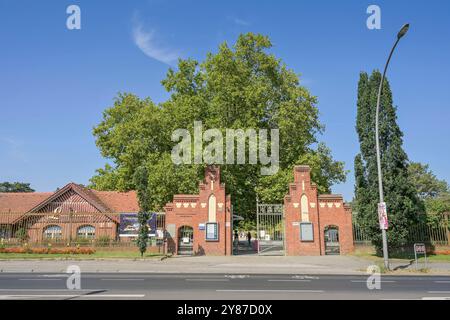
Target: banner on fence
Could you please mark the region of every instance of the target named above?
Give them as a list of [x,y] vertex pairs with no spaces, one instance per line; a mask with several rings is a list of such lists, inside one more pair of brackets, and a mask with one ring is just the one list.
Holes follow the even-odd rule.
[[[138,236],[139,228],[140,225],[138,219],[138,213],[124,213],[120,214],[119,237],[134,237]],[[147,222],[147,225],[149,229],[149,236],[155,236],[157,231],[157,213],[151,213],[149,218]]]

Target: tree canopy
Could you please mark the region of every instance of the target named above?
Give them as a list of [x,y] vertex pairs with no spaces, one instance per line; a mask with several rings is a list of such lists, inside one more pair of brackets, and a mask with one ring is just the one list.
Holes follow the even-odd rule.
[[[384,81],[380,107],[380,124],[379,128],[380,140],[381,165],[383,177],[384,196],[387,206],[389,221],[388,240],[390,248],[403,245],[407,239],[410,226],[418,222],[425,211],[423,203],[417,195],[417,191],[409,176],[409,160],[402,146],[403,142],[403,134],[397,123],[396,109],[393,105],[392,94],[389,83],[386,79]],[[374,71],[370,76],[366,73],[361,73],[358,85],[357,114],[356,128],[360,144],[360,152],[355,159],[355,192],[356,220],[371,238],[373,243],[381,249],[381,234],[378,222],[377,205],[379,201],[378,180],[375,140],[375,109],[377,101],[378,89],[381,79],[380,71]]]
[[445,180],[439,180],[430,169],[428,164],[424,164],[415,162],[410,163],[408,170],[411,182],[417,190],[418,194],[422,199],[435,198],[442,194],[449,192],[449,186]]
[[4,182],[0,183],[0,192],[8,193],[17,192],[34,192],[35,190],[30,187],[30,183],[12,182],[14,183],[7,182]]
[[322,192],[329,191],[332,184],[345,181],[344,163],[333,160],[331,152],[323,143],[319,143],[318,136],[325,129],[320,122],[316,97],[300,84],[299,76],[291,70],[279,59],[269,52],[272,45],[268,37],[258,34],[249,33],[240,35],[233,47],[223,42],[216,53],[208,53],[204,62],[199,62],[193,59],[179,60],[177,69],[169,69],[162,85],[170,94],[170,99],[156,105],[150,98],[142,99],[130,93],[122,93],[117,96],[113,106],[104,111],[102,120],[93,130],[97,145],[104,157],[112,160],[112,164],[97,170],[97,175],[91,178],[91,187],[104,190],[128,190],[136,188],[132,178],[138,167],[145,165],[148,173],[148,188],[151,192],[149,202],[153,210],[160,210],[177,193],[197,193],[198,181],[203,178],[204,164],[189,164],[175,165],[170,156],[175,143],[170,140],[175,129],[187,129],[193,135],[194,121],[201,121],[204,129],[217,128],[223,132],[227,129],[278,129],[280,146],[279,171],[273,176],[263,176],[260,172],[261,164],[223,164],[221,171],[228,192],[232,192],[234,211],[246,217],[254,212],[257,192],[262,201],[281,202],[288,189],[288,182],[292,181],[293,166],[297,164],[308,164],[312,166],[312,177]]

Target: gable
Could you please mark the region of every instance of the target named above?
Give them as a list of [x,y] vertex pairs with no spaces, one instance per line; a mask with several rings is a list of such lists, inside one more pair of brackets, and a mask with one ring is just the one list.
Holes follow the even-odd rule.
[[53,199],[43,206],[32,212],[39,213],[47,213],[51,212],[56,213],[80,212],[87,213],[97,213],[101,211],[88,201],[79,194],[72,189],[69,190],[57,197]]

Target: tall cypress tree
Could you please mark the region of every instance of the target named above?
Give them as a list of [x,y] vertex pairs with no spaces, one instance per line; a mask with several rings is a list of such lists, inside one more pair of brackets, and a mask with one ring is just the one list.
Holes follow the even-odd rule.
[[148,189],[148,172],[146,166],[140,166],[136,171],[134,177],[138,198],[140,209],[138,215],[139,229],[137,241],[137,245],[139,249],[142,258],[147,249],[148,237],[149,230],[147,224],[149,217],[150,209],[150,199]]
[[[380,149],[384,196],[387,207],[389,220],[388,243],[390,248],[395,248],[406,244],[410,227],[419,221],[419,216],[424,213],[424,206],[408,176],[409,159],[403,149],[403,135],[397,123],[396,109],[393,105],[392,94],[389,84],[386,78],[383,88],[380,106],[379,134],[380,138]],[[374,71],[369,78],[368,73],[361,73],[358,85],[357,113],[356,130],[358,134],[360,146],[360,152],[355,159],[355,207],[357,214],[356,218],[358,223],[371,239],[378,250],[382,249],[382,238],[378,223],[377,206],[379,201],[378,180],[376,156],[375,123],[377,97],[381,76],[380,71]]]

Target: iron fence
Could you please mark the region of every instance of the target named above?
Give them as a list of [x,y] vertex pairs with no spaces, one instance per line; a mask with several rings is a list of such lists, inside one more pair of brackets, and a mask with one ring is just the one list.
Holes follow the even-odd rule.
[[[428,225],[424,223],[412,226],[409,230],[408,234],[407,241],[410,244],[421,242],[423,242],[437,246],[445,246],[450,245],[450,227],[447,221],[442,221],[442,223],[435,225]],[[359,245],[370,245],[371,241],[369,235],[364,231],[362,227],[355,222],[353,222],[353,238],[354,244]]]
[[[22,213],[8,213],[0,213],[0,245],[4,247],[20,246],[26,244],[30,246],[72,246],[95,247],[129,247],[136,246],[135,242],[136,238],[136,234],[121,234],[120,229],[120,213]],[[157,213],[156,220],[156,232],[149,237],[149,246],[161,246],[163,242],[163,236],[165,228],[165,217],[164,213]]]

